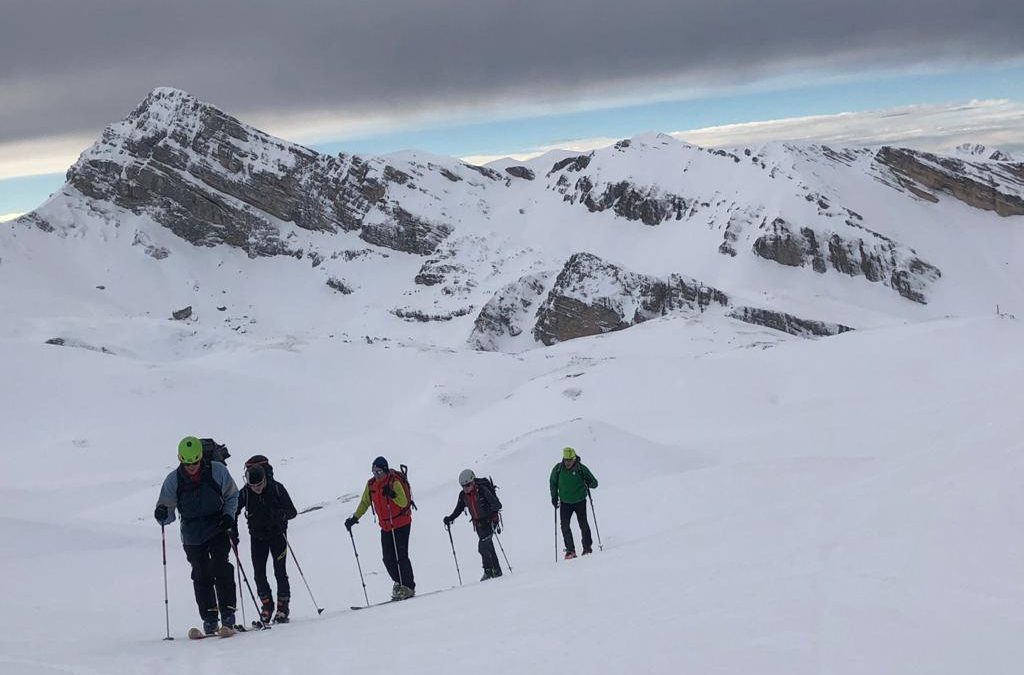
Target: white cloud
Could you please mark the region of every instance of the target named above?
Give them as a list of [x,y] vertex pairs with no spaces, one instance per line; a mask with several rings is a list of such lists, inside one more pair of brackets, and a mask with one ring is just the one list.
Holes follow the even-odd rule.
[[847,146],[899,145],[934,151],[950,150],[964,141],[1012,150],[1024,146],[1024,103],[1007,100],[984,100],[971,102],[931,105],[915,105],[879,110],[793,118],[703,128],[672,132],[675,137],[701,146],[745,146],[771,141],[804,141],[830,143]]
[[5,214],[0,214],[0,222],[5,222],[14,219],[24,214],[22,213],[7,213]]
[[[890,144],[937,152],[948,151],[963,143],[970,142],[1014,152],[1024,151],[1024,102],[997,99],[944,104],[923,104],[869,111],[789,118],[710,127],[670,132],[674,137],[703,147],[750,146],[773,141],[814,142],[856,147]],[[569,141],[499,154],[462,157],[467,162],[482,164],[508,157],[520,161],[527,161],[556,148],[584,152],[610,145],[620,139],[597,137]]]

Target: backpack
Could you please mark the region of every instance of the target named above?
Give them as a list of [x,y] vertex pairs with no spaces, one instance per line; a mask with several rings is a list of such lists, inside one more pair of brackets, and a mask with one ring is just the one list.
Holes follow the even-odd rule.
[[260,455],[255,455],[246,460],[243,468],[247,471],[249,467],[259,465],[264,469],[269,483],[273,481],[273,468],[266,456]]
[[479,477],[475,479],[478,485],[486,486],[494,496],[496,504],[495,505],[495,513],[500,513],[502,506],[500,499],[497,495],[498,486],[495,485],[492,478],[488,476],[489,477]]
[[219,444],[213,438],[200,438],[202,446],[202,463],[208,464],[214,461],[226,464],[226,459],[231,456],[226,445]]
[[[405,464],[400,464],[400,470],[390,469],[387,476],[393,480],[397,479],[401,484],[409,502],[407,506],[401,509],[398,515],[405,515],[411,513],[411,510],[418,509],[412,496],[411,487],[407,476],[408,468]],[[376,479],[372,478],[368,482],[368,486]]]

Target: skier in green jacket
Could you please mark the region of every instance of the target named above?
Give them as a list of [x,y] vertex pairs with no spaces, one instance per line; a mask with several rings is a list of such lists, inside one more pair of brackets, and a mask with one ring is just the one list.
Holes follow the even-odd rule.
[[598,482],[592,473],[581,461],[575,450],[567,446],[563,450],[563,460],[554,466],[549,478],[552,506],[560,509],[560,519],[565,549],[565,559],[576,558],[575,546],[570,525],[572,515],[575,514],[580,528],[584,555],[592,553],[592,540],[591,531],[587,520],[586,503],[589,490],[597,488]]

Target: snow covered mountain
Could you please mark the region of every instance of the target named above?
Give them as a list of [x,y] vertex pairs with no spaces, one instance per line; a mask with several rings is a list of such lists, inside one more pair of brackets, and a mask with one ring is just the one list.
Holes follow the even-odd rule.
[[[887,147],[876,150],[781,144],[731,150],[706,150],[657,134],[643,135],[585,155],[553,154],[519,165],[503,161],[487,168],[411,151],[385,157],[327,156],[269,136],[176,89],[156,89],[124,121],[111,125],[69,171],[67,185],[42,206],[5,228],[0,243],[6,251],[30,229],[62,238],[110,241],[91,251],[90,288],[102,285],[104,299],[131,313],[165,314],[191,306],[191,320],[250,328],[285,315],[291,330],[349,333],[492,350],[518,350],[627,327],[657,316],[723,311],[741,320],[783,328],[793,316],[831,335],[833,324],[862,328],[1018,304],[1021,288],[1009,270],[1019,264],[1019,217],[1024,214],[1024,165],[973,148],[967,160]],[[301,297],[322,309],[301,318],[265,295],[243,299],[258,268],[295,282],[279,299],[289,307]],[[132,290],[141,278],[176,282],[179,288],[138,298]],[[126,286],[95,270],[120,268],[128,256],[138,271]],[[214,267],[236,267],[236,278],[228,281]]]
[[[4,608],[0,624],[0,673],[369,672],[386,663],[425,675],[695,672],[736,675],[1017,674],[1024,659],[1024,530],[1022,406],[1024,283],[1024,164],[985,151],[940,156],[899,148],[865,149],[783,144],[717,151],[648,133],[584,155],[556,152],[525,163],[500,161],[483,168],[415,151],[381,157],[325,156],[260,132],[178,90],[158,89],[81,156],[61,190],[34,212],[0,227],[0,531]],[[198,620],[189,575],[175,528],[167,529],[167,567],[152,509],[180,437],[212,436],[229,445],[235,479],[249,454],[267,454],[301,512],[289,528],[293,624],[228,640],[188,642],[184,632]],[[378,454],[408,465],[417,504],[410,546],[420,599],[364,611],[361,569],[371,601],[386,598],[392,585],[380,561],[380,535],[369,516],[348,536],[344,528]],[[602,482],[593,497],[603,551],[561,562],[547,479],[564,445],[573,445]],[[460,519],[449,538],[440,519],[453,508],[460,470],[494,476],[504,508],[504,578],[478,583],[477,535]],[[244,526],[240,553],[251,579]],[[244,583],[238,601],[254,616]]]

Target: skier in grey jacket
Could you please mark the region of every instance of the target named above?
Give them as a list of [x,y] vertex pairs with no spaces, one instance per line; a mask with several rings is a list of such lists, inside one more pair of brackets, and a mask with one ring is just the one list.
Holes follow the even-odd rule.
[[217,632],[219,618],[223,626],[233,628],[235,624],[236,592],[233,567],[227,558],[233,541],[238,542],[235,516],[237,512],[238,490],[226,466],[216,461],[203,461],[202,443],[197,437],[188,436],[181,441],[178,448],[179,467],[169,474],[163,483],[154,513],[155,519],[163,526],[175,521],[175,508],[180,514],[182,543],[191,568],[195,595],[205,634]]

